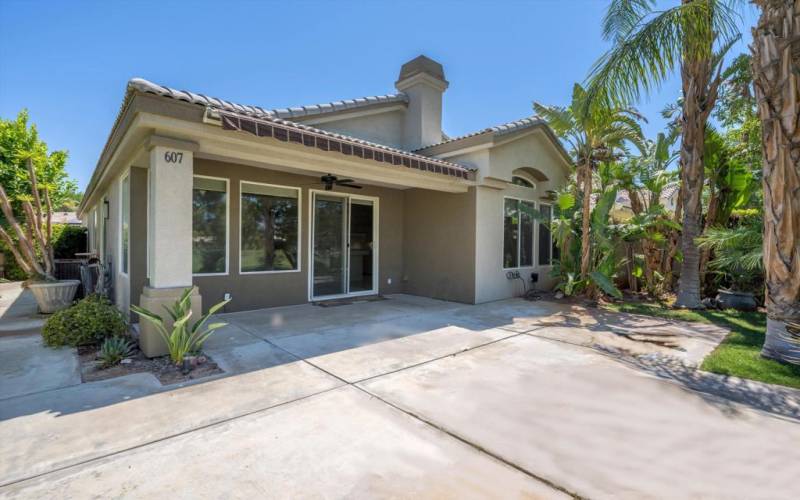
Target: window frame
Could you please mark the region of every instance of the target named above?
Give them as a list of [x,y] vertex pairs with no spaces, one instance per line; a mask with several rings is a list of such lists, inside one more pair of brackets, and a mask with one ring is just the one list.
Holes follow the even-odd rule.
[[[550,256],[549,263],[545,264],[541,264],[539,261],[538,249],[538,245],[536,245],[536,261],[538,267],[550,267],[553,265],[555,244],[551,227],[550,232]],[[553,204],[540,202],[539,205],[539,210],[541,214],[541,207],[546,206],[550,208],[550,224],[554,219],[554,208]],[[536,229],[537,244],[540,240],[540,231],[542,223],[541,220],[537,220],[537,231]]]
[[[302,272],[302,236],[303,230],[302,223],[302,214],[303,206],[302,201],[303,189],[300,187],[283,185],[240,179],[239,181],[238,204],[239,211],[238,222],[238,235],[239,239],[238,250],[238,270],[240,275],[278,274],[287,273],[297,273]],[[244,183],[271,187],[295,190],[297,193],[298,213],[297,232],[297,269],[287,270],[242,271],[242,211],[242,196],[243,192],[242,188]]]
[[[130,260],[131,255],[130,248],[130,207],[131,195],[130,171],[128,168],[120,177],[118,195],[118,203],[119,211],[118,220],[119,224],[118,231],[119,235],[118,240],[118,266],[119,274],[127,278],[130,276]],[[124,241],[123,234],[124,230],[123,226],[124,204],[124,194],[126,180],[128,192],[127,196],[128,208],[128,241],[127,252],[125,252],[125,258],[123,263],[123,245]]]
[[[200,175],[195,174],[191,178],[202,178],[221,181],[225,182],[226,207],[225,216],[226,229],[225,232],[225,272],[203,273],[192,273],[192,277],[217,276],[225,276],[229,275],[230,267],[230,208],[231,201],[230,190],[230,178],[225,178],[212,176]],[[191,190],[194,191],[194,184]],[[193,257],[193,249],[192,251],[192,259]]]
[[[512,174],[511,179],[511,184],[516,187],[520,188],[529,189],[536,189],[536,184],[525,176],[517,174]],[[525,183],[528,185],[516,183],[515,184],[514,180],[519,179]]]
[[[531,248],[532,263],[529,267],[520,265],[522,244],[522,232],[521,228],[522,218],[518,216],[517,230],[518,234],[517,243],[517,258],[516,265],[511,267],[505,267],[501,260],[502,271],[525,269],[531,269],[537,267],[538,255],[537,247],[538,239],[538,228],[532,231],[532,239]],[[501,218],[503,230],[501,241],[502,248],[500,256],[504,256],[505,226],[504,220],[505,216],[505,204],[507,199],[516,200],[518,212],[521,202],[533,204],[533,210],[538,210],[538,206],[536,201],[528,199],[512,196],[504,196],[502,202],[501,211],[502,216]],[[532,223],[537,223],[534,217]]]

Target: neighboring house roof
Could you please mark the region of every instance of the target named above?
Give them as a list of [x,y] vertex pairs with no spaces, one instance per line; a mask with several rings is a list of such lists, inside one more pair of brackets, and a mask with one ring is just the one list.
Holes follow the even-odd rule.
[[[630,193],[625,189],[619,189],[615,203],[623,208],[631,209]],[[675,195],[679,188],[679,184],[675,183],[670,183],[664,187],[661,193],[660,200],[663,204],[664,201],[669,200],[674,195]],[[593,193],[593,201],[596,200],[597,195]]]
[[51,222],[55,224],[59,224],[80,225],[81,221],[78,217],[76,212],[53,212],[51,216]]
[[[272,137],[285,142],[294,142],[327,151],[337,151],[347,155],[354,155],[366,159],[462,178],[469,178],[470,169],[456,163],[426,156],[353,137],[320,129],[281,118],[272,111],[256,106],[243,105],[193,92],[179,90],[156,84],[140,78],[135,78],[129,82],[128,89],[162,96],[200,105],[215,111],[221,115],[223,128],[229,130],[239,130],[252,133],[260,137]],[[275,128],[286,131],[282,133],[276,132]]]
[[229,101],[193,92],[178,90],[160,85],[141,78],[132,78],[128,86],[143,92],[148,92],[228,111],[247,114],[251,116],[288,119],[309,117],[328,113],[360,109],[377,105],[396,103],[408,103],[408,96],[403,92],[378,96],[372,96],[336,101],[328,103],[277,109],[267,109],[257,106],[239,104]]

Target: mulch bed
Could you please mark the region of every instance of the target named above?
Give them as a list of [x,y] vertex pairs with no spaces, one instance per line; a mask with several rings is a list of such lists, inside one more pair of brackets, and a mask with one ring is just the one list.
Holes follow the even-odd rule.
[[198,356],[199,361],[206,360],[195,365],[186,373],[172,363],[168,356],[153,358],[147,358],[142,352],[137,349],[134,355],[129,357],[122,363],[106,368],[100,368],[101,363],[97,358],[98,346],[83,346],[78,348],[78,353],[81,366],[81,372],[82,382],[91,382],[129,375],[135,373],[149,372],[153,374],[163,386],[190,381],[223,373],[225,372],[207,355]]

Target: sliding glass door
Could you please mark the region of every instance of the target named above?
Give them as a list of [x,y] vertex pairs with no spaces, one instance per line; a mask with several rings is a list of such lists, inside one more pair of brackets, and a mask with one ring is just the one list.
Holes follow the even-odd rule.
[[311,299],[375,293],[377,283],[375,241],[377,219],[375,214],[376,200],[368,198],[336,193],[312,192],[311,224],[312,228],[311,248],[312,254],[311,285]]

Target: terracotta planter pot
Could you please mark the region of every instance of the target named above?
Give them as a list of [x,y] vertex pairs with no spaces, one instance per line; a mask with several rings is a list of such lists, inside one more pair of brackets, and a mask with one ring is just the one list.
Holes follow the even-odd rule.
[[55,282],[39,282],[29,283],[27,286],[33,294],[36,300],[41,313],[49,314],[65,308],[71,305],[80,284],[80,280],[62,280]]

